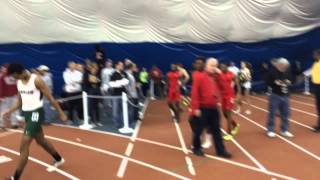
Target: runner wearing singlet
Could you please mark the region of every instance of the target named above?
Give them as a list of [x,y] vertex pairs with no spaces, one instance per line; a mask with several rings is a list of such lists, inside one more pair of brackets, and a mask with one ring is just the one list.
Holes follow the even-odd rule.
[[51,103],[55,108],[59,114],[61,120],[66,121],[67,117],[51,94],[48,88],[40,77],[27,71],[21,64],[10,64],[8,68],[8,74],[15,78],[17,80],[17,86],[19,94],[18,100],[16,104],[12,107],[6,111],[2,115],[4,119],[8,119],[12,113],[21,108],[26,122],[26,124],[20,147],[20,159],[17,167],[15,172],[13,176],[6,178],[9,180],[19,180],[27,163],[29,154],[29,148],[32,141],[34,140],[46,151],[53,157],[54,161],[53,166],[57,168],[62,165],[65,161],[55,149],[49,141],[45,139],[44,134],[42,128],[42,124],[44,121],[43,98],[45,96]]

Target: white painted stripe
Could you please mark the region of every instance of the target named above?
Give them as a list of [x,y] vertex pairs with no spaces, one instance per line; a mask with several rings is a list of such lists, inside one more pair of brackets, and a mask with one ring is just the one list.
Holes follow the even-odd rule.
[[[277,134],[275,135],[280,138],[282,140],[293,146],[301,151],[314,158],[318,160],[320,160],[320,157],[314,154],[300,146],[285,138]],[[242,117],[243,117],[243,118],[259,127],[267,131],[267,130],[268,129],[263,126],[259,124],[247,117],[241,114],[238,115]]]
[[[255,165],[256,163],[256,166],[260,168],[263,172],[268,173],[268,170],[255,158],[244,148],[234,139],[232,139],[232,142],[247,156]],[[226,131],[221,128],[221,131],[225,134],[227,134]]]
[[312,104],[299,101],[296,100],[291,98],[290,101],[294,102],[308,106],[312,107],[316,107],[314,106],[316,105]]
[[[183,151],[186,155],[186,162],[189,173],[194,176],[196,175],[195,168],[194,169],[192,161],[188,156],[188,150],[185,143],[181,130],[181,129],[179,125],[176,120],[174,120],[174,124],[176,129],[179,141],[181,145]],[[170,109],[169,109],[171,113],[172,117],[174,117],[174,112]]]
[[126,156],[130,156],[132,152],[134,145],[134,144],[130,142],[128,145],[127,149],[125,153]]
[[123,178],[125,173],[128,162],[128,158],[124,158],[121,162],[120,166],[117,173],[117,177],[122,178]]
[[12,161],[12,159],[3,155],[1,156],[0,157],[0,164],[6,163]]
[[[68,178],[68,179],[75,180],[80,180],[79,178],[72,175],[62,170],[58,169],[56,169],[56,172]],[[29,156],[29,160],[30,160],[47,168],[51,168],[54,167],[46,163],[35,158]],[[19,156],[20,154],[19,152],[6,148],[2,146],[0,146],[1,151],[2,150],[13,154]]]
[[4,132],[0,134],[0,138],[8,136],[15,133],[16,132],[8,131],[6,132]]
[[[252,166],[251,166],[234,161],[226,159],[224,159],[219,157],[206,154],[205,157],[207,157],[210,159],[211,159],[219,161],[232,165],[246,169],[247,169],[265,174],[267,174],[260,169]],[[175,146],[154,141],[146,139],[141,138],[137,138],[139,141],[151,144],[176,150],[182,151],[182,148]],[[269,171],[269,175],[271,175],[285,179],[290,180],[296,180],[296,179],[291,177],[280,174],[273,172]],[[106,134],[105,133],[98,131],[95,133],[104,134]],[[10,130],[12,131],[16,131],[20,133],[22,133],[21,131],[15,130]],[[138,165],[139,161],[137,160],[132,162],[136,162]],[[192,153],[191,149],[187,151],[190,153]],[[130,138],[126,136],[125,136],[125,138]],[[121,155],[119,155],[120,157],[121,159]],[[114,134],[116,135],[118,134]],[[115,136],[117,137],[119,136]],[[132,160],[134,160],[133,158]]]
[[187,165],[189,171],[191,175],[195,176],[196,174],[192,161],[190,157],[186,156],[185,157],[185,158]]
[[[208,155],[204,155],[207,157],[211,159],[223,162],[229,164],[239,167],[262,173],[267,174],[261,170],[261,169],[234,161],[229,160],[221,158],[214,156]],[[150,140],[142,138],[137,137],[136,140],[147,143],[163,147],[169,148],[175,150],[183,151],[182,148],[175,146],[163,143]],[[94,130],[90,129],[91,130],[85,130],[81,129],[80,131],[89,131],[95,133],[113,136],[121,138],[129,139],[129,137],[127,136],[122,135],[114,133],[106,132],[98,130]],[[294,178],[277,173],[270,171],[269,170],[269,175],[271,175],[285,179],[290,180],[295,180],[295,178]],[[65,128],[80,129],[71,126],[63,125],[58,124],[57,126],[60,126]],[[187,151],[190,153],[192,153],[191,149]]]
[[[318,117],[316,114],[312,113],[297,109],[297,108],[290,107],[290,109],[295,111],[303,113],[314,117]],[[267,100],[260,98],[252,96],[251,95],[252,98],[265,102],[269,102]]]
[[[315,129],[309,126],[294,120],[290,118],[289,117],[289,121],[296,124],[309,129],[312,130],[313,130]],[[254,105],[252,103],[249,105],[255,108],[264,112],[268,113],[270,111],[267,111],[267,110]]]
[[181,130],[177,122],[174,122],[175,127],[177,132],[178,138],[182,148],[183,152],[187,155],[188,153],[187,146],[186,148],[185,142],[183,138]]
[[234,161],[233,161],[226,159],[225,159],[218,157],[206,154],[205,157],[209,157],[208,158],[220,161],[233,165],[247,169],[258,172],[268,175],[270,175],[282,178],[288,180],[298,180],[295,178],[291,177],[280,174],[273,172],[270,171],[267,173],[258,168],[244,164]]
[[306,95],[301,95],[293,94],[295,95],[290,95],[292,96],[300,98],[307,100],[315,100],[313,95],[305,96]]
[[[136,126],[132,135],[130,139],[132,142],[131,142],[129,142],[127,148],[125,152],[125,155],[129,158],[133,150],[134,144],[132,143],[133,141],[134,143],[137,137],[142,123],[140,122],[142,121],[137,121]],[[123,158],[120,165],[118,170],[117,175],[119,178],[123,178],[128,164],[128,158]],[[143,117],[149,102],[147,99],[144,104],[144,107],[142,113],[143,115]]]
[[134,132],[131,137],[130,139],[132,142],[136,142],[135,141],[138,135],[138,133],[140,130],[142,122],[141,121],[137,121],[136,126]]

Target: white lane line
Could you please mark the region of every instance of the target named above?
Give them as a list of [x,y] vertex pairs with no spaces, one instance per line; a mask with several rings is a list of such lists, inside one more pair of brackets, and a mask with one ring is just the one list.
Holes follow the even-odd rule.
[[307,100],[315,101],[313,100],[315,100],[313,95],[307,96],[300,95],[294,94],[295,95],[290,95],[292,96],[300,98]]
[[[289,117],[289,121],[290,121],[298,125],[306,128],[312,130],[314,130],[314,128],[305,124],[301,123],[290,118]],[[269,111],[263,108],[261,108],[252,104],[250,105],[255,108],[260,110],[261,111],[268,113]]]
[[[263,171],[266,173],[268,173],[268,170],[255,158],[244,148],[234,139],[232,139],[232,141],[246,156],[258,167]],[[225,134],[227,134],[225,130],[221,128],[221,131]]]
[[[294,120],[290,118],[289,117],[289,121],[301,126],[311,130],[314,130],[314,128],[299,122]],[[265,109],[259,107],[252,104],[250,105],[255,108],[264,112],[269,113],[267,112],[270,112]]]
[[0,155],[0,164],[6,163],[12,161],[12,159],[6,156],[2,155],[1,157]]
[[290,101],[295,102],[299,104],[301,104],[312,107],[316,107],[315,106],[314,104],[302,102],[291,98]]
[[[123,178],[126,171],[126,170],[128,163],[128,157],[130,157],[133,150],[134,145],[133,142],[135,142],[136,139],[140,130],[142,122],[138,120],[136,124],[136,126],[132,135],[130,139],[131,142],[128,143],[127,148],[125,152],[126,157],[122,159],[117,173],[117,177],[122,178]],[[144,106],[142,112],[142,116],[144,116],[144,114],[149,103],[149,102],[147,99],[144,104]]]
[[[303,152],[308,155],[316,159],[316,160],[320,160],[320,157],[307,150],[300,146],[287,139],[283,137],[278,134],[276,134],[277,137],[289,144]],[[265,130],[266,132],[267,130],[268,129],[258,123],[247,117],[241,114],[238,115],[242,117],[243,117],[243,118],[259,127]]]
[[4,132],[0,134],[0,138],[8,136],[15,133],[16,132],[8,131],[6,132]]
[[[176,120],[172,121],[174,122],[175,127],[178,137],[180,144],[185,155],[185,158],[188,170],[191,175],[195,176],[196,174],[196,172],[191,159],[188,155],[188,150],[185,143],[180,126],[179,125]],[[172,116],[173,118],[174,116],[174,112],[170,109],[169,109]]]
[[[80,180],[79,178],[68,173],[62,170],[58,169],[56,169],[56,171],[54,172],[56,172],[68,178],[68,179],[75,180]],[[35,158],[29,156],[29,160],[30,160],[47,168],[54,168],[53,166],[46,163]],[[0,146],[0,150],[2,150],[13,154],[19,156],[20,154],[19,152],[6,148],[2,146]]]
[[[312,113],[297,109],[298,108],[290,107],[290,109],[295,111],[303,113],[314,117],[318,117],[316,114]],[[267,100],[260,98],[252,96],[251,97],[258,100],[259,100],[263,102],[269,102]]]
[[[219,161],[235,166],[250,170],[265,174],[270,175],[289,180],[295,180],[295,178],[290,177],[277,173],[270,171],[269,170],[269,174],[268,174],[264,172],[260,169],[255,167],[244,164],[235,161],[227,160],[222,158],[216,157],[218,156],[204,155],[210,159],[211,159]],[[90,132],[99,134],[112,136],[127,139],[129,139],[129,137],[124,135],[113,133],[98,130],[88,129],[90,130],[86,130],[80,129],[72,126],[66,125],[62,125],[58,124],[55,126],[66,128],[76,129],[80,131],[90,131]],[[155,145],[162,147],[169,148],[174,150],[183,151],[181,147],[179,147],[155,141],[137,137],[136,140],[146,143],[152,144]],[[192,153],[191,149],[187,151],[190,153]]]

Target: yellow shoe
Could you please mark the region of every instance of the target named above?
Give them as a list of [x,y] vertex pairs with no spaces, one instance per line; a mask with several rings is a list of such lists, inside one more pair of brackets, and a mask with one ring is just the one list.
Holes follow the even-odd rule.
[[223,136],[223,139],[227,141],[229,141],[233,140],[233,136],[229,134],[227,134]]
[[232,129],[231,134],[234,136],[238,134],[240,128],[240,124],[238,124]]

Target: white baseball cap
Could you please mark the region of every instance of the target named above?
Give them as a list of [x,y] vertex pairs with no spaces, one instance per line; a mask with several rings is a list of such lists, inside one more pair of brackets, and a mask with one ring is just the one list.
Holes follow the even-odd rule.
[[49,67],[48,67],[45,65],[40,65],[37,69],[37,70],[42,71],[49,71],[50,70]]

